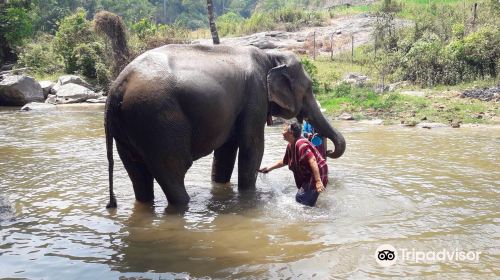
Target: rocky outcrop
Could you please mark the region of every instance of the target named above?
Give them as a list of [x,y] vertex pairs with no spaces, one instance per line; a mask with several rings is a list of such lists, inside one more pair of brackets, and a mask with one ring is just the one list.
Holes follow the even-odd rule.
[[[303,28],[298,31],[291,32],[282,30],[276,31],[261,32],[246,36],[221,38],[221,44],[233,46],[248,46],[252,45],[262,49],[273,49],[271,48],[291,50],[303,54],[307,53],[312,54],[315,44],[316,48],[316,55],[327,55],[340,53],[351,50],[351,43],[355,47],[372,42],[372,36],[377,19],[375,16],[364,14],[359,15],[333,18],[326,26],[308,27]],[[198,39],[191,43],[197,44],[212,45],[212,39]],[[408,26],[411,21],[396,19],[396,26],[401,27]],[[354,42],[351,41],[354,37]]]
[[496,87],[481,89],[473,89],[464,91],[460,96],[463,98],[472,98],[481,100],[486,101],[500,101],[500,87],[498,86]]
[[42,89],[44,97],[45,99],[49,95],[51,90],[55,84],[54,82],[50,81],[40,81],[39,83]]
[[52,88],[50,92],[52,94],[57,94],[58,90],[64,85],[69,84],[74,84],[79,85],[83,87],[90,88],[91,90],[92,86],[90,84],[80,77],[75,75],[64,75],[60,77],[59,78],[57,82]]
[[46,103],[34,102],[30,102],[22,107],[20,110],[21,111],[41,110],[51,110],[56,108],[56,106],[52,104]]
[[367,76],[357,73],[350,73],[344,78],[343,82],[349,83],[359,87],[365,86],[370,80]]
[[[74,103],[85,102],[86,100],[99,98],[100,96],[99,94],[86,87],[72,83],[68,83],[70,84],[65,84],[59,87],[56,92],[55,97],[55,104],[65,104]],[[51,102],[46,103],[52,103],[54,99],[51,95]]]
[[22,75],[7,75],[3,76],[0,76],[0,106],[21,106],[27,103],[32,102],[43,102],[44,98],[43,92],[41,87],[39,83],[33,78],[28,76]]

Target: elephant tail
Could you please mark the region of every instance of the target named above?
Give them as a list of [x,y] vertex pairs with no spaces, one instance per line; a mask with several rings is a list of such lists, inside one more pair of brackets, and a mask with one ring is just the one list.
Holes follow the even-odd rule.
[[107,99],[105,109],[105,117],[104,121],[106,141],[106,147],[108,163],[109,185],[109,202],[105,208],[116,208],[117,206],[116,199],[114,195],[113,186],[113,170],[114,166],[113,153],[113,147],[112,120],[112,112],[115,110],[112,104],[113,96],[110,94]]

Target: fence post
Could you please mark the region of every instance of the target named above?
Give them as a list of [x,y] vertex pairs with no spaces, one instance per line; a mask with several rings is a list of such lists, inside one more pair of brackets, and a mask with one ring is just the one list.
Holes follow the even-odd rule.
[[332,32],[331,38],[330,42],[331,40],[331,60],[333,60],[333,36],[334,36]]
[[315,60],[316,56],[316,31],[314,31],[313,36],[313,60]]
[[355,35],[351,34],[351,63],[355,62],[354,61],[354,36]]

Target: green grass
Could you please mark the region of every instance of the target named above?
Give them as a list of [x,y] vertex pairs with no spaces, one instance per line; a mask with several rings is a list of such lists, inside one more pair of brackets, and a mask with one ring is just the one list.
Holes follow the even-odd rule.
[[355,14],[366,13],[374,11],[374,5],[360,5],[358,6],[338,6],[329,10],[330,15],[331,17],[340,16],[351,15]]
[[[342,61],[332,61],[328,58],[321,58],[312,62],[317,68],[316,78],[320,84],[320,90],[316,93],[316,97],[326,111],[326,114],[337,116],[344,112],[351,113],[355,119],[364,119],[379,118],[384,119],[387,124],[403,123],[408,124],[416,124],[422,121],[448,123],[452,122],[471,123],[492,123],[488,116],[500,115],[500,110],[495,102],[489,102],[459,97],[457,92],[476,87],[490,87],[496,83],[493,79],[478,80],[453,86],[447,86],[441,85],[424,90],[412,85],[395,92],[381,94],[375,93],[371,86],[377,83],[377,79],[372,76],[374,70],[358,64]],[[340,82],[346,74],[353,72],[367,75],[373,79],[366,87],[354,87]],[[400,91],[409,89],[425,91],[425,97],[402,95]]]

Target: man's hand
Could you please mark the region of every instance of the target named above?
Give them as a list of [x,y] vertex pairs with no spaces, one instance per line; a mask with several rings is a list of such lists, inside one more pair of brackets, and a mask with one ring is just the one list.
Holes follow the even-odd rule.
[[270,172],[269,168],[265,167],[258,170],[258,171],[262,173],[266,173]]
[[316,181],[316,189],[318,193],[320,193],[324,191],[325,189],[325,188],[321,180],[317,180],[319,181]]

